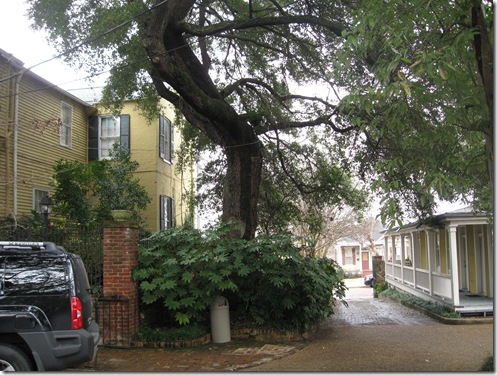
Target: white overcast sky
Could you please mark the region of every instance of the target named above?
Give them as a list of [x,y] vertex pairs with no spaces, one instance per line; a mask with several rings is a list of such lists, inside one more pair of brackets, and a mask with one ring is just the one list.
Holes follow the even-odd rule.
[[[29,27],[31,23],[26,15],[27,11],[26,0],[0,0],[0,2],[3,6],[0,15],[0,48],[9,53],[23,62],[25,68],[30,68],[44,61],[49,60],[56,55],[56,50],[47,43],[45,32],[35,31]],[[32,69],[33,72],[52,83],[66,90],[87,87],[90,85],[84,78],[88,75],[85,72],[76,70],[70,67],[60,59],[55,59],[37,66]]]

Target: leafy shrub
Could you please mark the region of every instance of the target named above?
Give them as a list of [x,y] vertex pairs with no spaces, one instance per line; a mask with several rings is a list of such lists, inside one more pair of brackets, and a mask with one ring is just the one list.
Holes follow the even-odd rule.
[[67,219],[83,224],[95,221],[99,222],[112,219],[111,210],[122,209],[132,211],[134,220],[141,221],[139,210],[144,210],[150,202],[150,198],[144,187],[140,185],[140,181],[132,174],[139,168],[139,163],[132,160],[129,151],[123,149],[116,143],[110,153],[111,160],[101,159],[88,164],[76,161],[59,160],[54,167],[54,173],[51,184],[55,203],[54,212]]
[[333,313],[332,306],[336,298],[343,298],[345,288],[336,264],[302,256],[290,235],[260,236],[250,241],[229,238],[228,234],[233,231],[233,225],[225,225],[202,232],[193,228],[181,227],[155,233],[143,242],[139,252],[139,265],[134,271],[134,278],[139,282],[143,304],[162,306],[170,317],[180,324],[203,323],[209,318],[209,305],[221,294],[229,300],[230,316],[234,322],[244,322],[267,327],[304,330]]
[[169,328],[167,329],[155,329],[148,327],[140,328],[134,335],[134,340],[138,341],[149,342],[170,342],[195,339],[201,337],[209,332],[206,328],[202,326],[192,325],[185,325],[187,326]]
[[393,289],[389,289],[382,292],[381,295],[390,297],[399,301],[407,303],[412,305],[417,306],[431,312],[446,318],[459,318],[460,314],[455,311],[450,307],[442,304],[429,301],[423,299],[406,293],[403,293]]
[[375,283],[373,289],[374,287],[374,293],[377,295],[388,289],[388,283],[383,281],[384,282],[377,282]]
[[480,369],[480,371],[494,371],[493,356],[490,356],[486,358]]

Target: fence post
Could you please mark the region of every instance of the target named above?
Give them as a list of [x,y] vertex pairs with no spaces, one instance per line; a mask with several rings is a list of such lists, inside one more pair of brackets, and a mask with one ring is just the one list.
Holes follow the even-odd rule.
[[132,271],[138,262],[138,250],[139,228],[138,223],[127,221],[121,222],[105,222],[103,230],[103,297],[99,301],[99,314],[103,341],[103,345],[129,346],[132,336],[138,329],[139,306],[138,285],[132,280]]

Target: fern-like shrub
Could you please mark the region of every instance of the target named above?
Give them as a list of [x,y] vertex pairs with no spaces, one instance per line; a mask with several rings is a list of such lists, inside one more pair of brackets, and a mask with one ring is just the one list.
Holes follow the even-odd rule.
[[336,299],[343,299],[344,293],[343,273],[335,262],[302,256],[291,235],[260,236],[250,241],[233,239],[228,235],[233,232],[233,225],[224,224],[219,227],[204,231],[183,227],[157,232],[142,242],[139,254],[139,264],[134,271],[134,278],[138,282],[144,307],[154,307],[151,317],[161,317],[162,321],[155,325],[175,323],[181,325],[206,323],[209,319],[209,305],[221,294],[228,299],[232,324],[250,324],[268,328],[305,330],[333,313],[333,305]]
[[439,303],[428,301],[410,294],[400,292],[394,289],[387,289],[381,293],[381,296],[386,296],[394,299],[398,301],[407,303],[421,308],[446,318],[461,318],[460,314],[450,307],[446,305]]

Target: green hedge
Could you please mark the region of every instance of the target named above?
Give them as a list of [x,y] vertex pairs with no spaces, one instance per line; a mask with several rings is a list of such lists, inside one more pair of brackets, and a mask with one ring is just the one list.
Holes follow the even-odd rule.
[[291,235],[260,236],[250,241],[232,239],[228,234],[233,232],[233,225],[222,226],[204,231],[183,227],[157,232],[143,242],[139,252],[139,265],[134,271],[134,277],[139,283],[143,306],[148,312],[147,319],[150,325],[191,324],[205,324],[209,318],[209,306],[220,294],[229,300],[231,321],[235,324],[240,323],[281,329],[305,330],[333,313],[333,303],[344,298],[343,270],[332,260],[311,258],[302,256]]
[[403,302],[419,307],[443,317],[450,318],[460,318],[460,314],[458,313],[449,306],[434,302],[428,301],[418,297],[405,293],[400,292],[394,289],[387,289],[381,293],[381,296],[386,296],[397,300]]

